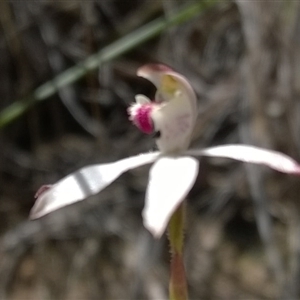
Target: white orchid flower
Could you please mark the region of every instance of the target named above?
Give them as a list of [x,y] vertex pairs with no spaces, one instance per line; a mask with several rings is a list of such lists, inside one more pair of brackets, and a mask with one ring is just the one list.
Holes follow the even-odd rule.
[[51,186],[44,186],[38,191],[36,203],[32,209],[30,217],[36,219],[65,206],[79,201],[99,192],[109,185],[124,172],[153,162],[150,172],[143,214],[144,226],[156,237],[160,237],[164,231],[172,214],[187,195],[193,186],[198,173],[199,163],[195,156],[223,157],[251,163],[265,165],[281,172],[300,175],[300,166],[291,158],[278,152],[258,148],[253,146],[241,145],[226,145],[202,149],[188,150],[197,115],[197,105],[196,96],[188,81],[182,76],[164,65],[149,65],[141,67],[136,74],[151,81],[157,88],[154,102],[143,95],[136,95],[136,102],[128,110],[132,122],[143,132],[148,134],[156,133],[156,145],[160,151],[141,154],[110,163],[87,166],[67,176]]

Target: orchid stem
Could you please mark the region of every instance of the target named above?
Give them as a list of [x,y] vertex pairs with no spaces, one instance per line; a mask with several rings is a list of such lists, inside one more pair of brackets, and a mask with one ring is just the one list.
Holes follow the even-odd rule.
[[171,252],[171,268],[170,272],[169,295],[169,300],[188,300],[187,284],[184,264],[183,259],[183,248],[184,234],[185,212],[185,206],[183,202],[177,209],[173,214],[170,220],[169,225],[169,236]]

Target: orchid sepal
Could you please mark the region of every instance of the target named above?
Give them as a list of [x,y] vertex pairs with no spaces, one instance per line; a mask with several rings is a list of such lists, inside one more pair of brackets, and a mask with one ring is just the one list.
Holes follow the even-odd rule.
[[280,172],[289,174],[300,175],[300,166],[295,160],[288,156],[282,153],[276,151],[264,149],[257,147],[249,145],[233,144],[224,145],[195,150],[190,150],[186,151],[186,155],[226,158],[232,159],[244,162],[267,166],[275,170]]
[[129,157],[115,162],[104,164],[100,164],[88,166],[78,170],[75,172],[70,174],[56,183],[37,193],[37,199],[30,213],[30,218],[35,219],[39,218],[56,210],[63,207],[85,199],[90,196],[98,193],[109,185],[123,173],[129,170],[154,162],[159,157],[160,153],[158,152],[152,152]]

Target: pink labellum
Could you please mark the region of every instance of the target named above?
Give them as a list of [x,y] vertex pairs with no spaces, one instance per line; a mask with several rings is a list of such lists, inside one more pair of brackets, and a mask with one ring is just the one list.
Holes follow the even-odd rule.
[[130,120],[144,133],[149,134],[153,133],[154,129],[153,122],[151,118],[151,112],[152,112],[154,108],[154,104],[151,103],[147,104],[138,104],[136,103],[127,109],[130,116]]

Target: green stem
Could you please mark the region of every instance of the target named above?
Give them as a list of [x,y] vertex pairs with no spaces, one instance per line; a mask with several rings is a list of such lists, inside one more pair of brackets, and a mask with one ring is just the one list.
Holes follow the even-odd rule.
[[154,37],[158,35],[166,29],[172,26],[181,24],[191,19],[196,16],[202,11],[216,2],[215,0],[207,0],[205,1],[198,1],[177,12],[173,15],[167,18],[163,17],[157,19],[149,23],[126,35],[100,50],[99,52],[92,55],[82,62],[66,70],[58,75],[53,79],[43,84],[33,91],[33,93],[27,97],[17,101],[4,109],[0,113],[0,129],[8,124],[20,116],[31,107],[35,103],[46,99],[58,92],[59,89],[75,82],[84,76],[90,71],[96,69],[104,63],[112,60]]
[[184,264],[183,259],[183,250],[184,232],[185,210],[184,204],[181,204],[174,213],[171,218],[169,224],[169,236],[171,252],[171,264],[170,273],[169,294],[170,300],[188,300],[187,284]]

